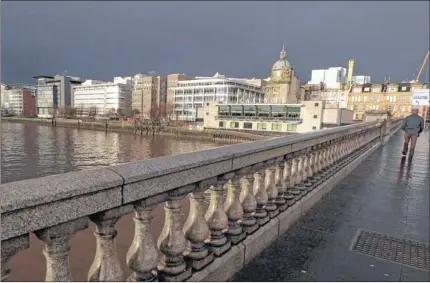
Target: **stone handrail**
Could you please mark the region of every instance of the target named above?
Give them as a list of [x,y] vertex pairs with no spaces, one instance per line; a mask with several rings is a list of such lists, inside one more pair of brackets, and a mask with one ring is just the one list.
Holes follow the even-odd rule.
[[[356,159],[364,152],[382,143],[384,137],[399,128],[400,121],[391,121],[389,128],[385,121],[376,121],[236,145],[227,146],[196,152],[129,163],[97,169],[74,172],[9,183],[0,185],[1,211],[1,271],[2,281],[6,280],[10,271],[6,265],[16,253],[29,247],[29,234],[33,233],[45,243],[44,255],[46,259],[46,281],[72,281],[68,260],[70,237],[79,231],[87,228],[90,220],[96,224],[97,251],[88,275],[89,281],[147,281],[151,280],[172,281],[197,280],[206,267],[215,264],[217,258],[222,260],[225,253],[258,230],[280,213],[289,213],[300,200],[338,173],[344,165]],[[125,274],[117,257],[114,240],[116,235],[115,224],[122,216],[134,212],[135,230],[134,240],[127,255],[127,265],[132,269],[132,274]],[[152,236],[151,223],[154,206],[165,202],[165,220],[163,230],[156,243]],[[190,204],[188,217],[183,227],[180,220],[182,200],[187,197]],[[203,205],[206,190],[210,192],[210,204],[206,211]],[[224,201],[224,187],[227,187]]]

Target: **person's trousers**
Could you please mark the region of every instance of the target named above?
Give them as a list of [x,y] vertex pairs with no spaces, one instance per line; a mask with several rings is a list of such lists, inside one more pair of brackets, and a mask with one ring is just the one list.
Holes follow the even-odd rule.
[[418,134],[409,133],[405,133],[404,136],[404,140],[403,153],[405,153],[405,155],[408,151],[409,142],[410,142],[410,146],[409,155],[413,155],[416,143],[418,136]]

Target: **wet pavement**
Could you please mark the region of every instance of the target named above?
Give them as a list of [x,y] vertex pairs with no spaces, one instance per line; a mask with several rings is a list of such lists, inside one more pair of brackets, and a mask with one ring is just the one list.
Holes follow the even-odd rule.
[[428,244],[430,235],[429,230],[429,149],[428,130],[418,139],[414,157],[410,159],[401,156],[402,142],[402,132],[398,132],[386,146],[377,150],[318,203],[287,232],[281,236],[234,277],[230,281],[430,281],[429,272],[427,271],[372,257],[351,251],[351,247],[359,229],[367,230],[391,236]]

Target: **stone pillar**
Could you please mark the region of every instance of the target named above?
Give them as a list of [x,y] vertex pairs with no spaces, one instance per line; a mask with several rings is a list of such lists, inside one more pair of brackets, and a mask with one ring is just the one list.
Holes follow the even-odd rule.
[[301,192],[298,187],[298,186],[301,182],[302,178],[299,169],[299,158],[295,157],[292,160],[292,166],[291,173],[293,189],[292,188],[291,192],[295,199],[295,201],[299,201],[301,198],[302,197]]
[[228,219],[228,229],[227,236],[233,245],[236,245],[240,242],[246,237],[246,233],[240,224],[243,218],[244,212],[240,200],[240,190],[241,192],[240,183],[240,174],[229,173],[229,174],[224,175],[224,179],[228,180],[228,189],[227,198],[224,204],[224,209],[226,212]]
[[88,281],[112,281],[117,282],[125,280],[125,275],[116,251],[116,244],[115,239],[117,235],[117,230],[115,229],[115,225],[120,218],[131,211],[131,206],[125,206],[117,208],[98,213],[90,216],[90,220],[96,225],[96,230],[94,234],[95,235],[97,244],[96,251],[93,261],[88,274]]
[[312,178],[314,183],[313,186],[314,188],[321,184],[322,180],[322,179],[319,173],[320,169],[320,161],[319,159],[320,151],[317,147],[311,154],[311,158],[312,162],[311,161]]
[[183,254],[187,247],[187,241],[181,226],[181,213],[182,205],[181,203],[185,196],[183,193],[174,191],[170,193],[165,205],[165,220],[163,229],[158,239],[157,245],[161,252],[161,259],[158,265],[159,277],[162,281],[183,281],[189,278],[192,274],[191,268],[186,266]]
[[287,189],[284,198],[288,207],[292,206],[295,202],[295,198],[292,192],[294,189],[295,184],[294,181],[294,177],[292,171],[292,161],[293,160],[289,159],[285,161],[284,166],[284,171],[283,178]]
[[226,235],[225,235],[228,229],[228,218],[223,206],[222,200],[223,188],[225,181],[219,179],[215,185],[211,186],[211,198],[209,207],[205,215],[206,220],[210,230],[211,239],[209,245],[210,249],[214,255],[219,257],[229,250],[231,246],[231,242],[227,239]]
[[259,226],[254,216],[257,207],[257,203],[253,191],[253,181],[254,179],[252,169],[249,167],[239,170],[238,174],[243,177],[240,180],[241,187],[240,200],[244,212],[243,219],[241,224],[245,232],[249,235],[255,232],[259,227]]
[[204,209],[205,191],[211,186],[202,181],[197,187],[194,192],[189,195],[190,207],[189,213],[183,229],[185,235],[189,242],[188,249],[186,253],[186,257],[187,265],[198,271],[202,269],[212,262],[214,258],[213,254],[209,250],[205,242],[205,241],[209,240],[210,234],[209,227],[204,217],[205,212]]
[[279,213],[279,211],[276,204],[276,199],[278,195],[278,191],[275,182],[275,165],[274,167],[275,160],[272,160],[266,164],[270,165],[266,167],[265,174],[266,172],[265,184],[265,189],[267,193],[268,199],[267,203],[265,207],[269,217],[272,218],[276,217]]
[[46,259],[46,274],[45,281],[59,281],[63,282],[68,281],[73,281],[70,271],[69,262],[69,252],[70,248],[69,243],[71,236],[77,232],[88,228],[88,218],[84,217],[76,220],[71,221],[47,228],[35,232],[37,237],[45,243],[45,247],[43,253]]
[[132,271],[127,280],[136,282],[143,281],[155,281],[156,277],[153,271],[156,270],[159,260],[159,252],[152,234],[152,229],[151,225],[153,217],[152,218],[152,213],[155,206],[153,205],[146,205],[143,201],[139,201],[134,204],[134,217],[135,229],[133,241],[127,253],[126,258],[127,265]]
[[6,281],[10,273],[10,270],[8,266],[9,261],[15,256],[15,254],[22,250],[29,248],[29,234],[27,234],[20,236],[2,241],[1,244],[1,282]]
[[307,164],[306,157],[303,153],[299,158],[298,167],[298,172],[301,177],[300,178],[301,182],[297,185],[297,187],[301,194],[301,197],[304,197],[307,193],[307,189],[309,185],[309,182],[307,182],[307,175],[306,170]]
[[276,197],[275,202],[280,212],[284,211],[287,209],[288,205],[286,200],[287,188],[287,184],[285,178],[284,180],[285,166],[285,161],[283,157],[282,158],[278,158],[276,161],[275,170],[275,185],[278,192],[278,196]]
[[264,164],[260,164],[259,167],[254,175],[254,184],[255,196],[257,204],[257,208],[255,213],[254,215],[260,227],[266,224],[270,219],[265,209],[266,203],[267,205],[268,197],[267,192],[265,188],[265,171]]

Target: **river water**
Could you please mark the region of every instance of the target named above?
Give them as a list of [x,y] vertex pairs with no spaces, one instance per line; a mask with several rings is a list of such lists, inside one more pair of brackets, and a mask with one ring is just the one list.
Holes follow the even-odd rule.
[[[211,148],[221,145],[214,142],[174,137],[158,136],[153,137],[137,136],[127,133],[104,132],[61,127],[53,128],[33,123],[24,123],[2,122],[1,149],[2,156],[1,165],[2,183],[85,169],[147,159],[162,156],[178,154]],[[20,252],[8,263],[12,271],[8,281],[44,281],[46,265],[43,253],[44,243],[30,232],[30,248]],[[86,281],[88,273],[96,251],[96,243],[94,235],[94,224],[90,222],[90,227],[73,235],[70,241],[70,270],[75,281]],[[131,271],[126,264],[126,256],[134,235],[134,223],[132,213],[122,217],[115,226],[118,231],[116,239],[117,252],[122,266],[128,275]],[[159,236],[164,224],[164,213],[163,204],[158,204],[153,212],[152,230],[155,240]],[[185,197],[182,208],[181,221],[185,221],[189,208],[188,201]]]
[[58,127],[54,128],[29,122],[25,123],[1,122],[1,182],[4,183],[72,171],[92,168],[163,156],[178,154],[206,149],[219,146],[214,142],[166,136],[135,136],[129,133],[122,133],[97,131]]

